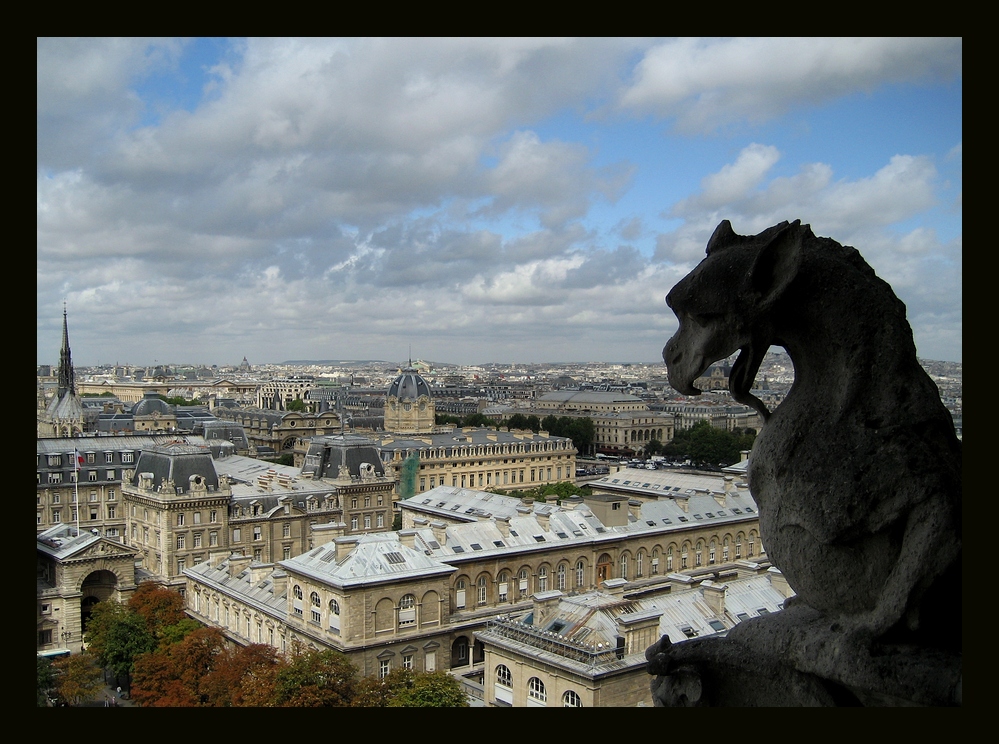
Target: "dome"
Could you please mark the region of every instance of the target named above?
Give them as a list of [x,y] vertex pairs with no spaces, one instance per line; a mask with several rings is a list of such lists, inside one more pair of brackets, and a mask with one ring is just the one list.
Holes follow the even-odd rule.
[[167,414],[171,413],[171,407],[155,393],[146,393],[143,398],[132,407],[132,416],[149,415],[154,413]]
[[391,384],[387,393],[387,397],[394,397],[401,401],[414,401],[423,396],[430,397],[430,387],[414,367],[407,367],[402,372]]

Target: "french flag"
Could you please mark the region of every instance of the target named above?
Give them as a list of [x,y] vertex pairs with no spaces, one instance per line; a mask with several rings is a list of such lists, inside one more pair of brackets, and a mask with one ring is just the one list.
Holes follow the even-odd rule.
[[80,470],[84,462],[84,459],[78,449],[74,449],[75,463],[75,470],[78,471]]

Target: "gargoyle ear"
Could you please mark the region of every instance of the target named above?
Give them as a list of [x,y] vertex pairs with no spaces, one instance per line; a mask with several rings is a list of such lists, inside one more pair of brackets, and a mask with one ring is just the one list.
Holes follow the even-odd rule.
[[706,255],[710,255],[714,251],[726,247],[733,242],[737,240],[739,236],[735,233],[729,220],[725,219],[716,228],[709,240],[706,249]]
[[777,233],[759,252],[750,271],[749,280],[751,288],[760,295],[763,303],[770,304],[780,297],[796,276],[800,266],[802,257],[802,238],[806,229],[801,228],[800,220],[796,220]]

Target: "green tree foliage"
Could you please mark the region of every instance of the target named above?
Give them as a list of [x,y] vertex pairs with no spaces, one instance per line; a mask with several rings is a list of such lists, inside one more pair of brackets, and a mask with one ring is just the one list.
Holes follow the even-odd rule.
[[275,677],[273,705],[281,707],[345,707],[350,705],[354,693],[356,670],[344,654],[331,650],[314,652],[300,652],[295,654],[287,665],[279,669]]
[[468,707],[468,701],[457,679],[446,672],[419,672],[403,668],[394,670],[381,679],[371,676],[360,679],[355,686],[355,694],[350,707]]
[[712,427],[707,421],[701,421],[689,429],[677,431],[672,441],[663,446],[663,454],[669,457],[688,459],[695,464],[726,465],[734,464],[740,460],[740,451],[751,449],[755,438],[755,431],[751,429],[730,432]]
[[574,417],[549,415],[540,420],[540,429],[547,431],[554,436],[569,437],[579,453],[589,453],[595,440],[595,426],[592,419],[588,417]]
[[657,439],[650,439],[648,443],[645,446],[644,450],[646,455],[660,455],[663,451],[663,444]]
[[300,399],[295,398],[286,405],[286,411],[304,412],[307,410],[307,406],[305,402]]
[[104,685],[103,680],[103,673],[95,657],[87,651],[58,659],[54,664],[58,672],[55,683],[57,692],[64,700],[69,701],[76,705],[95,699]]
[[131,673],[136,659],[141,655],[156,650],[157,640],[147,625],[145,618],[125,605],[113,600],[107,600],[95,604],[85,632],[85,638],[89,651],[101,666],[108,669],[117,676],[124,676]]
[[451,675],[442,671],[426,673],[411,672],[408,680],[391,694],[388,703],[388,707],[446,707],[450,708],[469,707],[467,697],[463,691],[460,682]]
[[43,657],[36,657],[37,679],[36,689],[37,703],[37,707],[47,707],[48,692],[55,686],[55,670],[50,659]]

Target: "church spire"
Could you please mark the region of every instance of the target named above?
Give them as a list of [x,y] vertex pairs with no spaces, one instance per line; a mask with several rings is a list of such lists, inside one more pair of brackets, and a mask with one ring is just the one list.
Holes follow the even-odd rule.
[[75,375],[71,360],[71,355],[68,336],[68,328],[66,307],[64,302],[64,311],[62,341],[58,374],[59,379],[58,384],[58,397],[61,398],[68,393],[75,396]]

